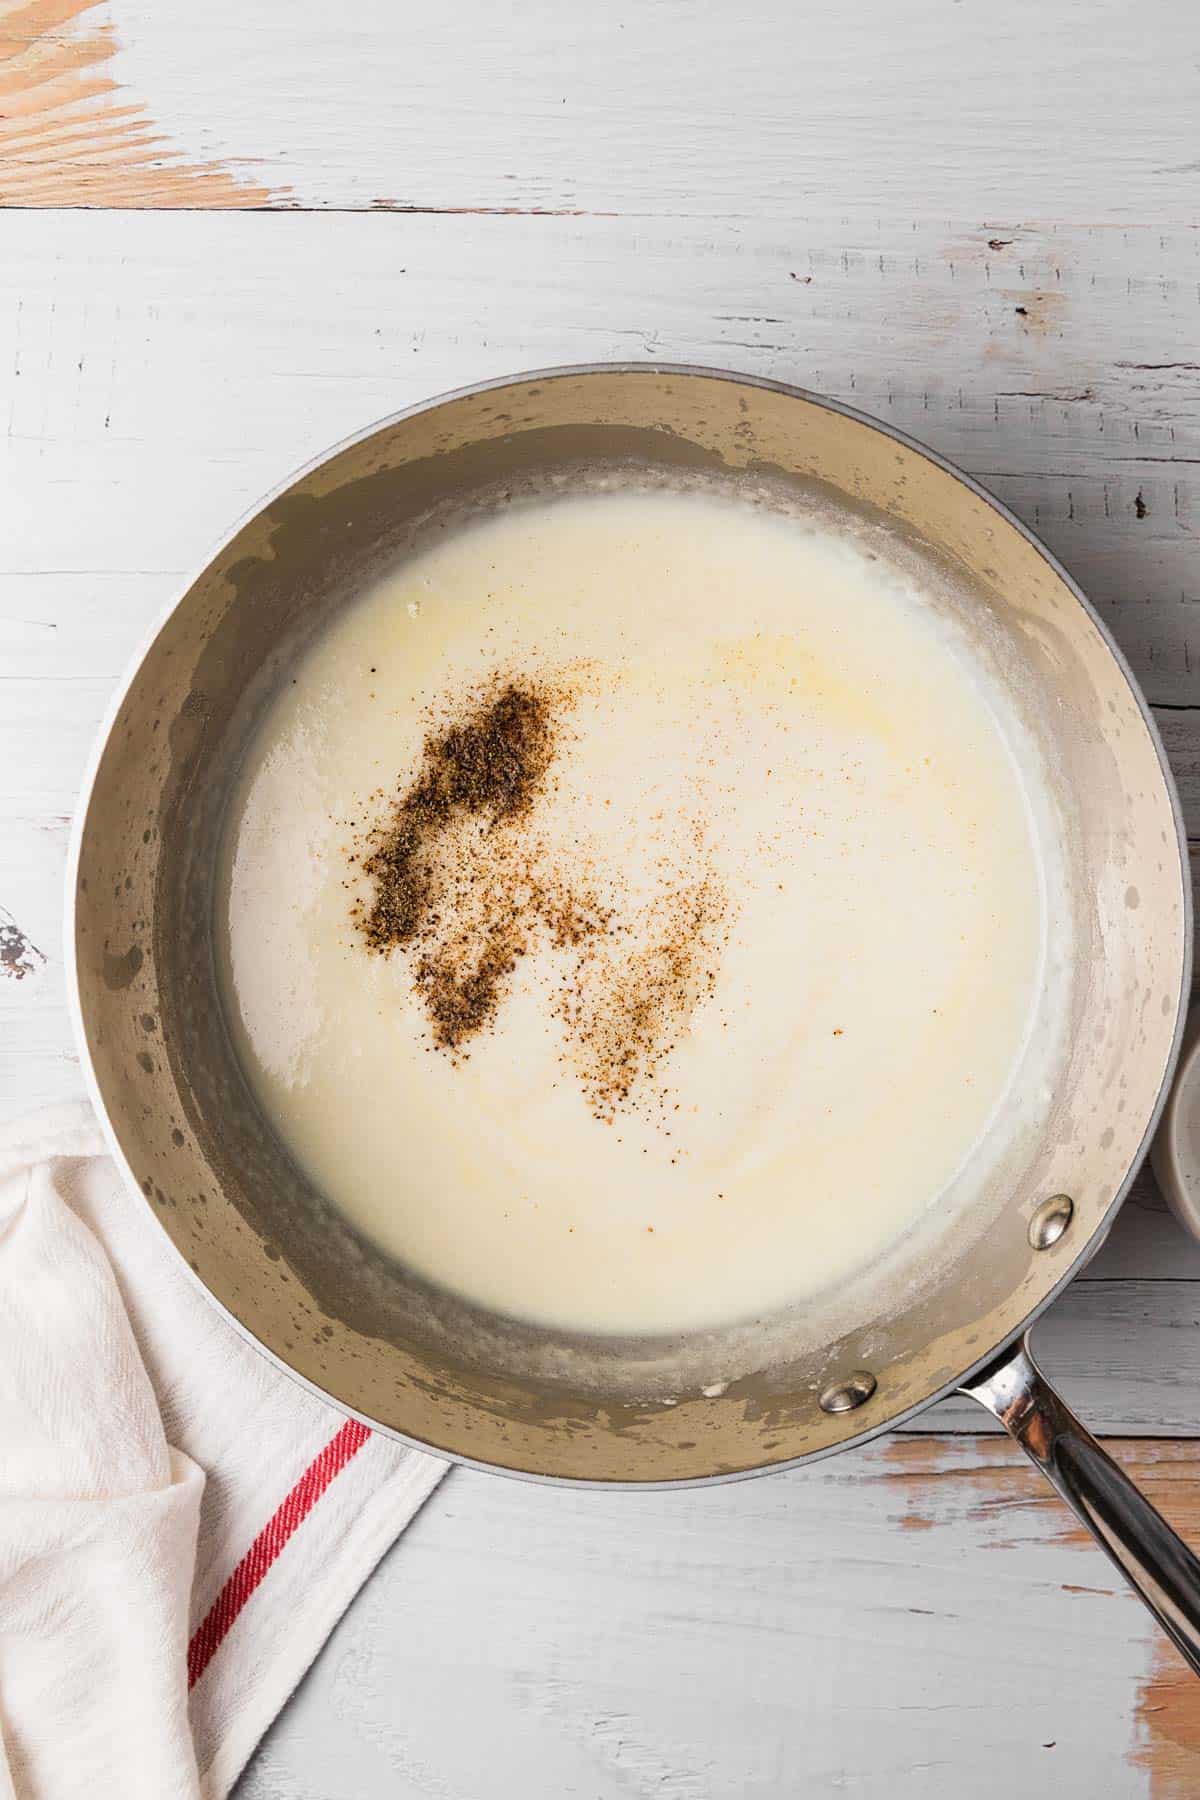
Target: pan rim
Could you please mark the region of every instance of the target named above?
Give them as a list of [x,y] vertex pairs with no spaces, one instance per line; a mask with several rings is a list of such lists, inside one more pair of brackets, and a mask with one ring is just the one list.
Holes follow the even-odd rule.
[[441,392],[375,420],[304,461],[245,510],[212,545],[154,617],[112,694],[88,753],[73,816],[65,872],[63,948],[69,1014],[87,1095],[121,1176],[140,1201],[142,1194],[104,1103],[83,1018],[77,959],[78,873],[84,835],[100,767],[117,717],[150,651],[180,605],[222,551],[268,507],[306,477],[369,438],[450,403],[536,382],[604,375],[677,377],[727,381],[803,401],[865,426],[927,460],[989,506],[1040,556],[1088,617],[1123,678],[1148,733],[1171,806],[1181,881],[1183,947],[1172,1037],[1158,1093],[1141,1138],[1108,1208],[1059,1278],[1016,1326],[944,1386],[894,1415],[831,1444],[794,1457],[696,1476],[649,1480],[563,1476],[491,1462],[425,1442],[358,1411],[300,1373],[241,1322],[206,1285],[157,1219],[155,1225],[190,1282],[249,1345],[309,1394],[380,1435],[446,1463],[545,1486],[637,1492],[695,1488],[746,1480],[808,1465],[903,1428],[905,1424],[960,1389],[1028,1331],[1100,1249],[1144,1161],[1168,1099],[1181,1048],[1191,990],[1194,918],[1187,837],[1179,794],[1150,705],[1112,633],[1079,585],[1038,536],[982,483],[912,435],[845,402],[779,379],[699,364],[645,359],[558,365],[489,378]]

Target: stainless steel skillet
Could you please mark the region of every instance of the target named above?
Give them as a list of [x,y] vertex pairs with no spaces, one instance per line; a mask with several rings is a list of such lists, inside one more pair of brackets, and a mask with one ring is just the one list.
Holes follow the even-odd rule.
[[[783,385],[715,371],[657,365],[604,365],[539,373],[452,394],[377,425],[304,470],[235,530],[161,622],[119,696],[95,756],[74,837],[69,935],[78,1030],[98,1112],[150,1212],[230,1322],[297,1378],[374,1427],[473,1465],[577,1484],[699,1483],[790,1466],[868,1439],[957,1387],[992,1410],[1105,1545],[1197,1669],[1200,1665],[1200,1566],[1045,1386],[1022,1343],[1025,1329],[1101,1243],[1143,1153],[1173,1068],[1191,972],[1191,897],[1178,804],[1153,723],[1119,652],[1071,579],[1024,528],[974,483],[908,439],[848,409]],[[671,1339],[612,1340],[547,1333],[433,1290],[370,1250],[294,1169],[251,1102],[220,1022],[210,948],[211,878],[227,780],[262,700],[302,641],[418,532],[480,491],[598,467],[722,473],[742,470],[832,497],[942,560],[971,598],[961,620],[1002,673],[1038,742],[1065,836],[1078,955],[1072,977],[1071,1050],[1055,1083],[1050,1127],[1034,1141],[1014,1141],[973,1211],[939,1242],[900,1250],[885,1276],[871,1271],[819,1309]]]

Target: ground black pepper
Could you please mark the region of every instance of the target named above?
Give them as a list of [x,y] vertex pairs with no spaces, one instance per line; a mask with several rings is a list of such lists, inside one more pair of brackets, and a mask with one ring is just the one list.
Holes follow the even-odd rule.
[[664,1065],[700,1003],[712,995],[730,920],[724,887],[706,860],[702,830],[695,831],[696,870],[664,867],[655,893],[633,897],[625,892],[619,869],[592,870],[582,856],[552,850],[538,828],[538,807],[554,798],[553,766],[574,700],[569,682],[516,677],[495,680],[463,698],[426,738],[419,769],[383,818],[357,840],[354,855],[371,886],[370,898],[356,901],[353,916],[369,951],[406,953],[436,1048],[461,1058],[470,1039],[492,1025],[520,960],[538,949],[549,955],[549,1010],[564,1029],[562,1061],[578,1081],[595,1116],[607,1122],[635,1105],[667,1118]]
[[517,892],[521,870],[508,858],[509,895],[488,894],[488,916],[469,934],[442,931],[445,912],[472,884],[471,845],[462,843],[462,824],[473,819],[484,834],[527,815],[547,773],[555,749],[554,718],[566,697],[551,689],[509,681],[476,697],[464,718],[426,739],[421,769],[384,826],[377,830],[361,866],[374,885],[374,901],[358,918],[370,950],[419,947],[414,973],[439,1045],[452,1050],[493,1018],[503,985],[528,945]]

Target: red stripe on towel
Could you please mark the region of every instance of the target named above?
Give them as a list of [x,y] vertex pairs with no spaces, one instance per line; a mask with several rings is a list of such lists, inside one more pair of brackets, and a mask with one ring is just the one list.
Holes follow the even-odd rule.
[[347,1422],[321,1451],[300,1477],[224,1584],[208,1612],[192,1636],[188,1649],[188,1689],[197,1683],[241,1611],[293,1534],[330,1484],[372,1434],[367,1427],[353,1420]]

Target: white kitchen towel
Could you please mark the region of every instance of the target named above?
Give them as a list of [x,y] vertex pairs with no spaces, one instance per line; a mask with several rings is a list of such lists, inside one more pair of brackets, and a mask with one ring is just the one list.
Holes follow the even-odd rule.
[[72,1106],[0,1132],[0,1800],[178,1800],[223,1797],[362,1582],[444,1473],[444,1465],[349,1422],[282,1374],[242,1340],[193,1285],[167,1242],[107,1155],[90,1111]]

